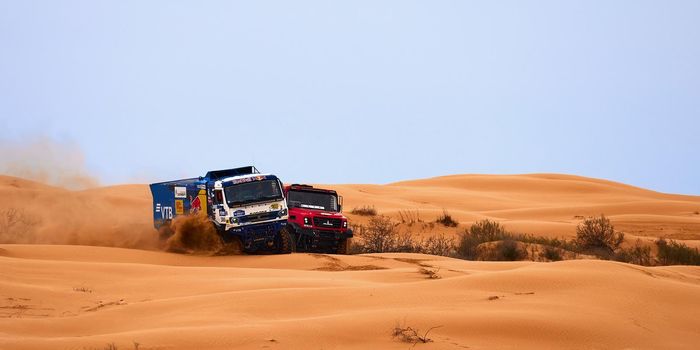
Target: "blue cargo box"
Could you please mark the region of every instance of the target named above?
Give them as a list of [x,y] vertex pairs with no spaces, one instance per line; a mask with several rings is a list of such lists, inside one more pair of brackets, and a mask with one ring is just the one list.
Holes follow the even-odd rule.
[[201,211],[207,214],[208,202],[207,195],[206,180],[198,178],[185,179],[151,184],[150,187],[153,198],[153,208],[154,228],[159,229],[163,224],[168,224],[175,218],[182,215],[194,214]]

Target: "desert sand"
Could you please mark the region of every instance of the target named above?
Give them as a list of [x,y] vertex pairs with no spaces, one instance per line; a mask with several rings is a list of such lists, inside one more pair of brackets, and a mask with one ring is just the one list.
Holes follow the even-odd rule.
[[[110,343],[121,349],[369,349],[373,348],[406,349],[413,347],[390,336],[395,325],[414,327],[433,341],[414,348],[435,349],[695,349],[700,342],[700,268],[687,266],[647,267],[597,260],[576,260],[551,263],[527,262],[478,262],[416,254],[374,254],[355,256],[308,254],[241,256],[199,256],[160,252],[151,224],[150,195],[146,185],[126,185],[72,191],[11,177],[0,177],[1,209],[21,209],[32,225],[24,230],[3,233],[2,240],[18,244],[0,244],[0,349],[103,349]],[[650,239],[661,236],[695,243],[700,236],[700,197],[665,194],[607,181],[564,175],[460,175],[382,185],[333,185],[345,198],[346,212],[356,206],[374,205],[380,213],[396,217],[400,211],[413,210],[427,223],[446,209],[461,222],[458,228],[433,230],[456,234],[472,221],[490,217],[519,232],[556,236],[572,236],[581,216],[607,214],[616,226],[632,236]],[[350,214],[351,220],[361,223],[368,219]],[[426,230],[406,225],[404,229]],[[430,278],[429,270],[440,278]]]

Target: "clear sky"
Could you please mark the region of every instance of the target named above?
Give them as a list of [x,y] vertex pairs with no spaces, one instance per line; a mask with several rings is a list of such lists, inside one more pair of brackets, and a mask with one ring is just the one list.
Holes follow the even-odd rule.
[[77,146],[84,154],[87,169],[104,183],[143,182],[201,175],[207,170],[252,164],[289,182],[336,183],[385,183],[399,180],[460,173],[509,174],[539,172],[567,173],[604,178],[667,192],[700,194],[700,1],[562,1],[187,1],[56,1],[0,0],[0,142],[20,143],[33,138],[45,138]]

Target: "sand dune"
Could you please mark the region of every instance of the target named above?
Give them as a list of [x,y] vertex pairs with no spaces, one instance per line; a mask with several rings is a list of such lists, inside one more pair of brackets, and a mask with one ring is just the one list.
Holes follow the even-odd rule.
[[[406,349],[412,346],[392,338],[391,332],[397,323],[427,331],[432,342],[415,346],[427,349],[544,349],[550,348],[601,349],[695,349],[700,341],[700,268],[680,266],[648,268],[614,262],[576,260],[553,263],[518,262],[512,263],[476,262],[416,254],[379,254],[351,256],[308,254],[212,257],[158,252],[156,234],[151,226],[150,195],[146,185],[125,185],[73,191],[0,175],[0,210],[21,209],[31,226],[0,229],[1,242],[21,244],[0,244],[0,349],[102,349],[111,342],[121,349],[160,349],[369,349],[373,348]],[[346,211],[356,206],[373,205],[382,213],[397,218],[400,211],[412,210],[428,223],[446,209],[463,224],[454,229],[404,224],[401,229],[456,234],[472,221],[487,218],[499,220],[513,231],[571,237],[581,216],[604,213],[631,236],[679,238],[697,244],[700,232],[700,197],[659,193],[612,182],[573,176],[539,174],[510,176],[461,175],[381,185],[332,185],[345,197]],[[350,215],[353,222],[364,223],[368,218]],[[427,270],[438,274],[440,279],[430,279]]]
[[567,175],[545,174],[525,175],[458,175],[380,185],[339,185],[334,187],[344,195],[347,209],[364,205],[374,205],[380,213],[395,216],[402,210],[415,210],[426,221],[434,220],[445,209],[463,224],[487,218],[499,221],[511,230],[540,235],[569,237],[574,235],[576,226],[583,217],[605,214],[610,217],[618,229],[635,236],[664,237],[678,239],[700,239],[700,197],[660,193],[610,181]]
[[[290,349],[371,348],[408,349],[410,345],[392,339],[391,330],[397,322],[424,330],[440,325],[427,336],[434,341],[417,347],[429,349],[501,349],[584,348],[692,349],[700,339],[700,324],[696,315],[700,305],[700,269],[693,267],[646,268],[618,263],[586,260],[554,263],[484,263],[413,254],[387,254],[363,256],[315,255],[204,257],[104,247],[3,245],[0,255],[0,349],[65,349],[100,348],[113,341],[119,348],[131,349],[135,340],[142,349],[248,349],[271,348]],[[422,265],[438,271],[441,279],[429,279],[419,271]]]

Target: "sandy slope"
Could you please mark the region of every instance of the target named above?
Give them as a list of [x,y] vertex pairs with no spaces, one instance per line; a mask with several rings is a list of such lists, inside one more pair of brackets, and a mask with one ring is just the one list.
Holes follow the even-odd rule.
[[[0,175],[0,210],[21,209],[28,224],[10,227],[0,220],[0,241],[31,244],[0,244],[0,349],[101,349],[112,341],[121,349],[133,349],[133,340],[141,344],[139,349],[261,349],[410,348],[410,344],[394,341],[389,334],[397,322],[425,331],[439,325],[429,335],[435,342],[415,346],[427,349],[538,349],[555,348],[616,349],[695,349],[700,341],[700,267],[641,267],[619,263],[585,260],[545,263],[524,262],[512,263],[472,262],[414,254],[389,254],[364,256],[288,255],[210,257],[178,255],[156,251],[157,244],[151,224],[150,195],[145,185],[128,185],[73,191]],[[373,204],[381,213],[396,217],[401,210],[415,210],[424,222],[401,228],[425,234],[444,232],[455,234],[471,221],[486,218],[497,219],[511,229],[538,234],[571,235],[581,216],[605,213],[629,235],[700,239],[700,197],[664,194],[601,180],[559,175],[482,176],[461,175],[383,185],[332,185],[345,196],[346,208]],[[458,229],[430,228],[428,224],[445,208],[463,223]],[[421,268],[437,271],[441,279],[428,279]],[[355,223],[365,222],[367,218],[350,216]],[[152,249],[141,250],[99,246]]]
[[[646,268],[612,262],[590,261],[570,261],[555,263],[494,263],[472,262],[412,254],[389,254],[366,256],[339,256],[315,255],[202,257],[105,247],[1,245],[0,256],[0,349],[68,349],[101,348],[112,341],[121,349],[131,349],[135,340],[142,349],[259,349],[410,348],[405,344],[392,340],[390,332],[397,322],[424,330],[438,325],[429,335],[435,342],[415,346],[427,349],[515,349],[576,348],[694,349],[700,340],[700,298],[700,267]],[[439,267],[440,279],[429,279],[419,272],[420,265]]]

